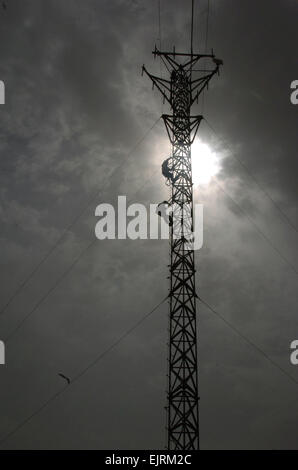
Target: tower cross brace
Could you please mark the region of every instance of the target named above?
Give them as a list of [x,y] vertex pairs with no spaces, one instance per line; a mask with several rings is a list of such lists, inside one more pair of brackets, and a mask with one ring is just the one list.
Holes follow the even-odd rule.
[[[179,53],[173,52],[162,52],[155,47],[154,57],[160,57],[170,75],[169,80],[153,75],[143,66],[143,72],[151,79],[153,86],[157,88],[171,108],[171,113],[162,115],[172,147],[172,154],[163,164],[163,173],[171,190],[170,204],[172,208],[172,218],[173,222],[170,226],[170,281],[169,304],[169,334],[167,400],[167,450],[199,450],[199,410],[196,308],[195,263],[193,245],[193,187],[192,178],[191,147],[203,117],[199,115],[191,115],[191,108],[202,92],[208,85],[211,79],[219,70],[222,61],[216,58],[213,53],[209,54]],[[202,59],[211,64],[209,69],[199,67]],[[178,225],[180,229],[179,236],[174,236]]]

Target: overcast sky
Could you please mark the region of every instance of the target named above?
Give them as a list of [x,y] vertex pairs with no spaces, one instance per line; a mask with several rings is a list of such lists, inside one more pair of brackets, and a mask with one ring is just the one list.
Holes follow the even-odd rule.
[[[168,245],[167,241],[96,240],[72,268],[72,263],[95,238],[95,207],[102,202],[115,203],[119,194],[134,202],[157,203],[169,197],[159,167],[171,150],[161,120],[148,132],[163,111],[169,110],[141,71],[143,62],[149,71],[160,74],[160,62],[154,61],[151,52],[159,37],[157,0],[6,0],[7,10],[0,9],[0,78],[6,84],[6,104],[0,107],[0,127],[1,307],[5,306],[13,294],[54,245],[74,219],[78,219],[52,253],[0,316],[0,340],[6,340],[6,367],[0,366],[0,441],[65,385],[58,372],[73,378],[168,294]],[[204,100],[194,107],[194,114],[203,112],[216,134],[203,121],[198,135],[220,159],[221,171],[211,183],[195,190],[195,202],[204,203],[204,247],[196,253],[198,294],[298,381],[298,366],[290,365],[290,341],[298,339],[297,294],[297,211],[297,107],[290,103],[290,83],[297,78],[298,3],[293,0],[215,0],[211,2],[207,47],[225,62],[220,77],[215,76]],[[134,449],[165,448],[167,305],[163,305],[144,323],[50,404],[1,444],[4,449]],[[297,385],[236,334],[232,329],[199,303],[198,307],[201,447],[205,449],[298,449],[298,416]],[[161,0],[161,42],[164,49],[188,50],[191,0]],[[208,0],[196,1],[194,49],[205,51]],[[260,187],[279,205],[287,220]],[[260,186],[251,178],[239,161],[244,163]],[[78,215],[92,198],[87,209],[79,219]],[[130,153],[147,132],[141,144]]]

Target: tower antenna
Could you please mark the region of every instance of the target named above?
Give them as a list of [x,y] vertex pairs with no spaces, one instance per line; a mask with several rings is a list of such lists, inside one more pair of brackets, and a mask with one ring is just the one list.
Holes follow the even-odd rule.
[[[193,13],[192,16],[191,47],[190,53],[171,51],[161,51],[155,46],[153,56],[161,58],[169,73],[169,78],[159,77],[148,72],[144,65],[143,70],[169,105],[171,113],[162,115],[173,152],[162,164],[162,173],[170,190],[170,198],[165,202],[170,211],[169,217],[170,245],[169,332],[167,395],[167,450],[199,450],[199,413],[196,300],[194,246],[193,191],[191,155],[191,146],[195,138],[203,116],[191,114],[192,107],[215,74],[219,72],[222,61],[216,58],[213,54],[193,53]],[[205,59],[209,65],[205,71],[202,67],[195,67],[195,76],[192,76],[193,67]]]

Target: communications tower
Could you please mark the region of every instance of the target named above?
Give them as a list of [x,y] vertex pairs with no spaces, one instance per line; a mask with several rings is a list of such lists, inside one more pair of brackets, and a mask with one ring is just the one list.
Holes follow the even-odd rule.
[[[199,409],[196,311],[195,265],[193,244],[193,194],[191,148],[203,116],[190,114],[192,107],[215,74],[219,72],[222,61],[216,58],[214,54],[205,54],[193,53],[192,46],[190,53],[172,52],[160,51],[155,45],[154,58],[159,57],[169,73],[168,79],[153,75],[143,66],[143,71],[147,75],[169,105],[171,113],[162,115],[172,148],[172,155],[162,163],[162,173],[171,189],[171,196],[168,202],[173,209],[170,227],[170,282],[169,305],[169,347],[168,358],[169,364],[167,394],[167,450],[199,450]],[[174,236],[176,226],[180,226],[179,236]],[[187,207],[188,211],[183,210]]]

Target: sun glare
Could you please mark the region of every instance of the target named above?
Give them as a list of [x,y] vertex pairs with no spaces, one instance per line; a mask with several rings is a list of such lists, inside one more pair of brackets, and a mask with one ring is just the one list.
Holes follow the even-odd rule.
[[212,177],[216,175],[219,171],[220,167],[218,158],[216,154],[212,152],[208,145],[204,144],[196,139],[191,148],[192,160],[193,182],[195,187],[202,185],[207,185],[211,181]]

